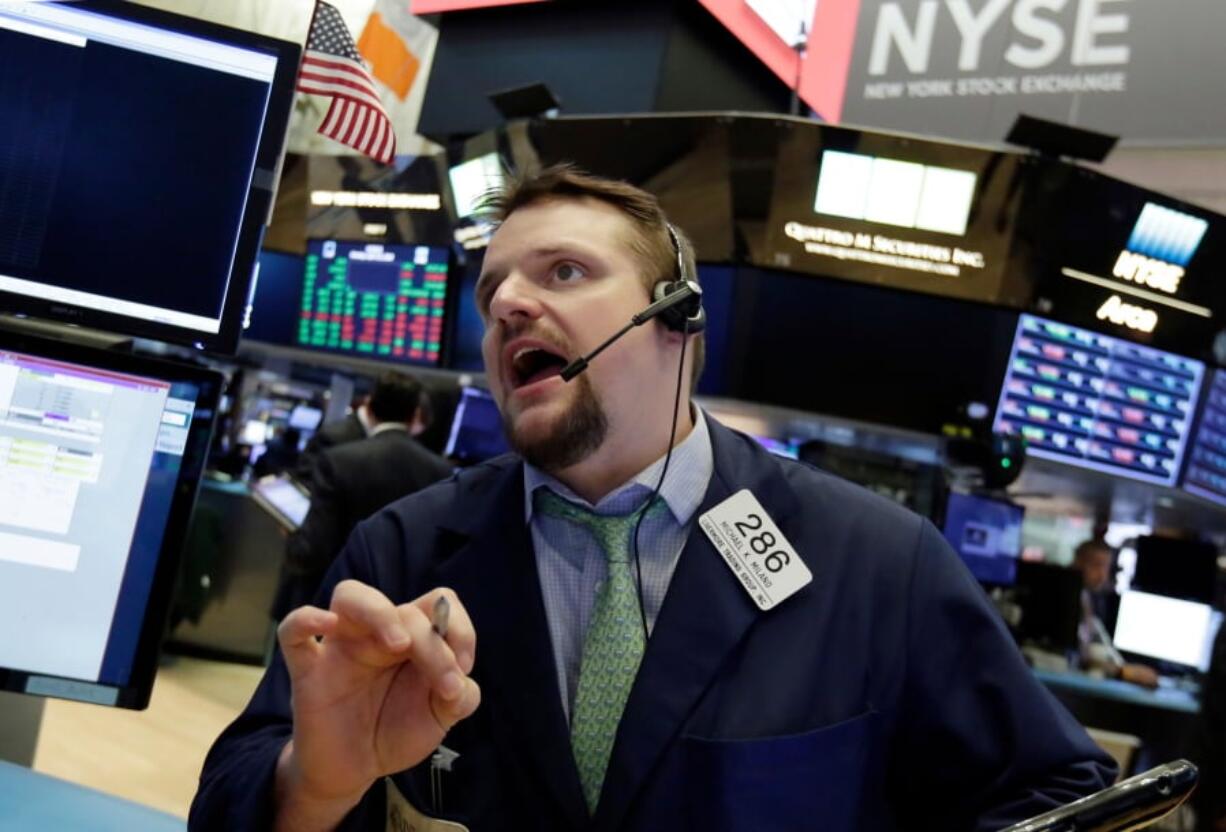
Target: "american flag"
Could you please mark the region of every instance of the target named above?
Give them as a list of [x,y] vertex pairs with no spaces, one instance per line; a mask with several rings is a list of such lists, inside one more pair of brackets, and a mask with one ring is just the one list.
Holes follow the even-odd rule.
[[389,117],[380,100],[372,79],[340,14],[334,6],[320,0],[317,4],[296,86],[299,91],[332,97],[332,101],[325,117],[319,128],[320,133],[349,146],[385,164],[390,163],[394,157],[396,140]]

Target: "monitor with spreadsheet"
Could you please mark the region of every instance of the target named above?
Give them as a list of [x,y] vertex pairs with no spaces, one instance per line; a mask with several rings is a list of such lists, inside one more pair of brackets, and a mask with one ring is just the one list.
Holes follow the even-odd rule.
[[996,413],[994,431],[1024,438],[1027,443],[1027,453],[1150,483],[1173,486],[1178,475],[1199,394],[1204,365],[1199,361],[1051,320],[1021,314]]
[[139,709],[147,703],[188,520],[207,453],[222,377],[211,371],[0,332],[0,631],[10,636],[0,641],[0,689]]

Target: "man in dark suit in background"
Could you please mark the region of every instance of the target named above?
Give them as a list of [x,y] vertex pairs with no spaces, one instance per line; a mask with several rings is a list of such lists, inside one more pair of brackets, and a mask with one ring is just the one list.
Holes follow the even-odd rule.
[[[369,416],[368,401],[363,401],[342,419],[325,423],[310,439],[300,456],[295,471],[295,477],[303,484],[309,487],[312,481],[314,467],[320,455],[325,451],[333,447],[367,438],[370,434],[373,424]],[[376,386],[384,380],[382,376]]]
[[[311,601],[327,569],[357,524],[391,502],[450,476],[453,468],[443,459],[420,445],[412,436],[412,429],[420,418],[422,384],[410,376],[392,371],[381,376],[367,402],[362,407],[362,419],[350,416],[365,433],[364,423],[370,425],[369,436],[339,443],[324,449],[314,462],[308,483],[312,494],[310,509],[301,527],[289,535],[281,584],[271,613],[278,621],[293,609]],[[332,440],[343,434],[335,430]]]

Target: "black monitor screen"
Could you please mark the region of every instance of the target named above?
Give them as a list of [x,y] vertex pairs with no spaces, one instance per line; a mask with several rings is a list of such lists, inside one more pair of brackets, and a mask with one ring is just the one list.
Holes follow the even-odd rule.
[[266,216],[292,96],[298,46],[126,3],[19,3],[0,6],[0,189],[0,308],[229,352],[237,342],[247,290]]
[[1136,567],[1131,583],[1133,589],[1153,594],[1199,602],[1207,604],[1212,602],[1217,570],[1217,549],[1212,543],[1193,540],[1184,540],[1152,536],[1137,538],[1136,547],[1137,556]]
[[727,338],[728,397],[939,434],[944,424],[965,422],[968,411],[987,421],[995,402],[1016,324],[1017,313],[985,305],[843,281],[741,267],[732,286],[731,336],[720,336],[720,321],[712,321],[707,338]]
[[1040,645],[1056,651],[1075,650],[1078,646],[1078,630],[1082,617],[1081,595],[1083,580],[1080,571],[1052,564],[1020,561],[1017,567],[1015,598],[1021,609],[1021,617],[1018,629],[1021,640]]
[[210,437],[221,377],[211,372],[0,333],[0,630],[10,635],[0,643],[0,689],[128,707],[144,707],[151,688],[157,649],[175,577],[178,556]]
[[464,388],[456,410],[449,439],[444,452],[446,456],[461,463],[472,464],[506,453],[509,449],[502,426],[501,416],[494,399],[488,392],[475,388]]
[[363,357],[432,366],[440,364],[448,282],[449,250],[437,247],[313,240],[309,242],[304,272],[296,346]]
[[1010,585],[1015,581],[1017,562],[1021,548],[1021,531],[1024,508],[1005,501],[961,493],[950,493],[942,532],[977,579],[985,584]]
[[258,260],[257,282],[254,287],[247,325],[242,338],[289,346],[294,344],[299,325],[304,257],[261,249]]
[[1027,453],[1127,477],[1170,486],[1175,485],[1199,392],[1204,365],[1197,361],[1050,320],[1022,314],[1018,326],[996,416],[995,431],[1027,440]]

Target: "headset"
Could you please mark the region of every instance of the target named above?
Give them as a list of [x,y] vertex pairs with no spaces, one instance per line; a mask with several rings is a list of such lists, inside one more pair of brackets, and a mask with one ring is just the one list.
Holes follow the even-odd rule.
[[651,305],[632,317],[630,322],[590,353],[574,360],[559,373],[564,382],[568,382],[585,370],[591,360],[633,328],[658,317],[666,329],[683,334],[678,367],[669,440],[660,475],[652,493],[639,512],[633,535],[633,552],[637,581],[636,586],[645,643],[650,637],[642,590],[643,581],[638,539],[640,528],[647,509],[657,498],[667,473],[675,440],[682,386],[686,347],[689,335],[702,332],[706,325],[706,314],[701,302],[702,291],[694,275],[686,267],[684,247],[676,230],[670,223],[664,223],[676,256],[677,265],[673,280],[662,280],[653,285]]
[[671,223],[666,223],[666,229],[676,257],[675,279],[671,281],[662,280],[656,283],[652,291],[653,305],[657,304],[686,287],[690,288],[690,294],[663,308],[657,313],[664,325],[671,331],[695,334],[704,331],[706,324],[706,314],[701,302],[701,289],[695,276],[686,265],[683,246],[676,230]]
[[658,317],[668,330],[690,335],[702,332],[706,325],[706,314],[701,302],[702,290],[696,279],[686,267],[683,246],[676,230],[671,224],[666,223],[666,228],[675,253],[677,262],[674,280],[661,280],[654,285],[651,295],[653,303],[631,318],[630,322],[587,355],[576,358],[562,369],[560,376],[567,383],[584,371],[593,359],[632,329]]

